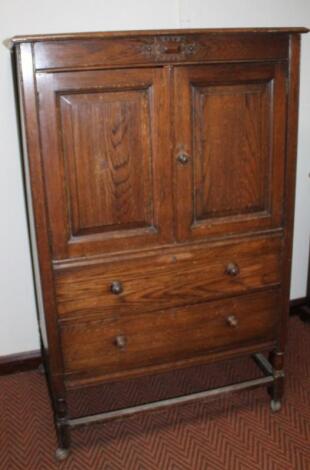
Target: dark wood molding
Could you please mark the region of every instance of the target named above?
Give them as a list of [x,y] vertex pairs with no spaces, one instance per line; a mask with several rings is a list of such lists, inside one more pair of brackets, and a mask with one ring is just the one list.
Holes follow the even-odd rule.
[[243,34],[252,33],[260,34],[275,33],[279,34],[292,33],[305,33],[309,32],[309,29],[304,27],[278,27],[274,28],[266,27],[256,28],[235,28],[187,29],[174,29],[152,30],[117,31],[115,32],[92,32],[70,33],[46,34],[30,35],[16,36],[5,41],[5,45],[8,47],[12,47],[16,44],[24,42],[34,42],[51,41],[72,40],[101,39],[110,38],[129,38],[137,36],[138,37],[172,35],[194,35],[199,33],[220,34]]
[[11,355],[1,356],[0,359],[0,375],[5,375],[14,373],[27,371],[35,369],[39,367],[42,361],[41,356],[41,350],[36,350],[34,351],[29,351]]

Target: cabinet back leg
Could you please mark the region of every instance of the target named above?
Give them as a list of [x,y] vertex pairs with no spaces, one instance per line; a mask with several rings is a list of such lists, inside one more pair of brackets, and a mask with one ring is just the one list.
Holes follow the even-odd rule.
[[62,419],[57,420],[57,417],[56,419],[56,430],[58,442],[58,447],[55,454],[57,460],[63,460],[67,458],[70,452],[70,431],[68,423]]
[[58,447],[56,451],[56,460],[63,460],[69,455],[70,449],[71,438],[70,437],[70,430],[68,422],[67,407],[65,399],[59,399],[56,401],[55,420],[56,430],[58,442]]
[[281,410],[281,401],[283,397],[284,391],[284,369],[283,371],[284,363],[284,352],[272,351],[269,356],[270,363],[272,364],[273,369],[274,381],[272,385],[268,388],[268,392],[271,397],[271,402],[270,404],[271,410],[275,412]]

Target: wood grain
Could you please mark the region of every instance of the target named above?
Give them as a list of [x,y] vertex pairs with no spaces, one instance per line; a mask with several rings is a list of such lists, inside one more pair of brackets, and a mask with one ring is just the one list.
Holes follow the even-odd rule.
[[154,225],[151,174],[152,161],[150,135],[149,88],[133,91],[83,92],[60,96],[61,129],[63,141],[64,154],[70,195],[72,224],[72,235],[150,226]]
[[195,197],[194,205],[195,222],[214,217],[226,217],[257,212],[269,211],[270,189],[268,170],[270,156],[271,98],[271,82],[255,83],[228,85],[193,86],[194,127],[194,159]]

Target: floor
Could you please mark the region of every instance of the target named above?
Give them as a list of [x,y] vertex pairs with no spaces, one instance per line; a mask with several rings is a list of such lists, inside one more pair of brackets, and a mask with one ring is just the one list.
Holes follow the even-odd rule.
[[[286,363],[287,378],[285,399],[281,411],[275,414],[270,412],[268,395],[264,389],[235,393],[214,401],[202,401],[167,409],[142,414],[108,423],[78,428],[72,432],[72,453],[66,461],[59,463],[54,458],[56,441],[50,404],[44,377],[37,371],[0,377],[0,470],[87,469],[122,470],[310,470],[310,324],[302,323],[298,317],[291,317],[290,322],[288,351]],[[70,408],[73,415],[94,412],[186,392],[199,390],[205,387],[257,375],[256,367],[249,358],[231,361],[218,365],[192,368],[186,372],[178,371],[147,379],[140,379],[124,384],[111,384],[107,386],[94,388],[88,393],[75,392],[70,395]]]

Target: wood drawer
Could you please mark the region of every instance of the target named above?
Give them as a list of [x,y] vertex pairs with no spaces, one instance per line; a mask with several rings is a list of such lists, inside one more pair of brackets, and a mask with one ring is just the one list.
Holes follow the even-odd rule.
[[280,306],[280,290],[276,289],[197,305],[134,315],[116,315],[88,322],[72,320],[62,322],[61,333],[65,372],[81,379],[86,376],[105,375],[109,376],[127,374],[135,370],[160,364],[167,364],[202,356],[209,351],[217,351],[250,344],[270,341],[275,338]]
[[[281,253],[282,239],[275,237],[272,238],[238,242],[213,246],[200,245],[200,247],[188,249],[176,249],[168,251],[164,255],[140,256],[120,261],[111,261],[97,265],[62,269],[55,271],[56,291],[59,317],[93,315],[108,315],[112,313],[145,312],[202,302],[231,295],[237,295],[252,290],[278,285],[281,278]],[[238,273],[233,276],[233,266],[237,268]],[[114,295],[111,290],[115,286]]]

